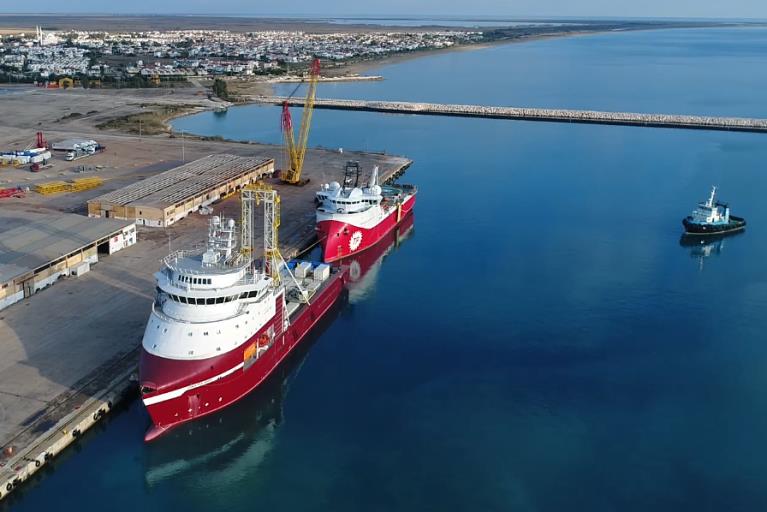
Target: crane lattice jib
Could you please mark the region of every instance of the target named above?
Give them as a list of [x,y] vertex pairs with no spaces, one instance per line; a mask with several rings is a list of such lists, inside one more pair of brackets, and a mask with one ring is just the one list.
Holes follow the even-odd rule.
[[298,165],[299,177],[303,164],[308,142],[308,135],[313,111],[315,102],[316,92],[320,70],[320,63],[319,59],[315,59],[312,64],[310,72],[310,77],[309,88],[305,104],[299,133],[298,150]]
[[295,144],[292,120],[290,111],[288,101],[284,101],[281,119],[281,125],[284,141],[284,145],[286,174],[284,177],[287,181],[291,180],[293,174],[297,168],[297,154]]
[[320,60],[315,58],[310,68],[309,85],[302,116],[297,143],[294,138],[292,122],[287,101],[283,104],[282,123],[283,132],[285,139],[286,157],[289,167],[285,181],[297,184],[300,180],[307,147],[309,130],[316,97],[316,90],[320,72]]

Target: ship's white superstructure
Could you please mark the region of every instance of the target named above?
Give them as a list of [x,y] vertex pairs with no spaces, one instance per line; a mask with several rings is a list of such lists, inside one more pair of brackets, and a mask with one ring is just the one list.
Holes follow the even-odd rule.
[[208,245],[203,251],[177,251],[164,258],[164,268],[156,274],[158,293],[145,333],[143,345],[147,352],[162,357],[177,359],[204,359],[230,350],[244,343],[275,314],[274,292],[270,277],[257,270],[237,253],[235,221],[214,216],[210,220]]

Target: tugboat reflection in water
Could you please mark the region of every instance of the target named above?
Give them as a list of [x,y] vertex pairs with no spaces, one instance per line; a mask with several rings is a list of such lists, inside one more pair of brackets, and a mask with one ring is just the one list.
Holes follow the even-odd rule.
[[690,248],[690,257],[698,260],[699,264],[699,270],[702,271],[704,266],[704,260],[714,255],[718,256],[723,252],[726,238],[735,238],[743,234],[743,230],[727,234],[711,235],[703,237],[699,236],[694,236],[687,234],[682,235],[679,242],[682,247]]

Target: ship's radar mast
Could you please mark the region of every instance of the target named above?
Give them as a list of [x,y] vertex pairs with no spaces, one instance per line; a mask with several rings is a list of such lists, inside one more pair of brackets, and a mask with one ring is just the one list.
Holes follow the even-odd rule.
[[205,251],[202,256],[202,260],[203,266],[213,266],[225,263],[231,263],[236,245],[235,226],[235,221],[232,219],[223,219],[218,216],[213,216],[210,220],[209,224],[208,239]]
[[706,204],[708,207],[712,208],[714,205],[715,196],[717,188],[716,186],[712,186],[712,189],[711,194]]

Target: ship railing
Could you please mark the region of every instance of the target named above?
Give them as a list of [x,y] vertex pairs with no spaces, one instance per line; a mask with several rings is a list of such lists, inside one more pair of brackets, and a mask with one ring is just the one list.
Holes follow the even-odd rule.
[[204,250],[200,251],[190,250],[180,250],[172,253],[161,260],[164,266],[174,271],[192,275],[209,275],[213,272],[218,271],[229,271],[247,266],[249,263],[244,261],[238,260],[234,258],[207,265],[199,270],[197,269],[179,266],[179,262],[186,258],[200,255]]
[[[185,320],[170,316],[164,313],[162,309],[162,303],[158,303],[157,300],[152,303],[152,313],[158,316],[162,320],[171,323],[197,324],[202,323],[209,323],[209,321],[201,322],[196,322],[192,320]],[[240,316],[246,313],[246,309],[250,305],[246,303],[240,303],[234,314],[223,318],[216,319],[215,321],[218,322],[229,320]]]
[[[236,281],[222,288],[211,287],[211,285],[197,285],[190,283],[181,283],[173,280],[171,275],[166,270],[165,272],[170,287],[185,291],[219,291],[228,288],[232,288],[242,286],[252,286],[257,284],[263,280],[264,274],[260,272],[251,273],[247,273]],[[195,272],[191,272],[184,269],[182,271],[189,274],[195,274]],[[176,270],[171,268],[171,270]]]
[[206,248],[205,246],[201,246],[190,249],[179,249],[172,252],[168,255],[162,259],[168,261],[181,259],[193,256],[197,256],[202,254]]

